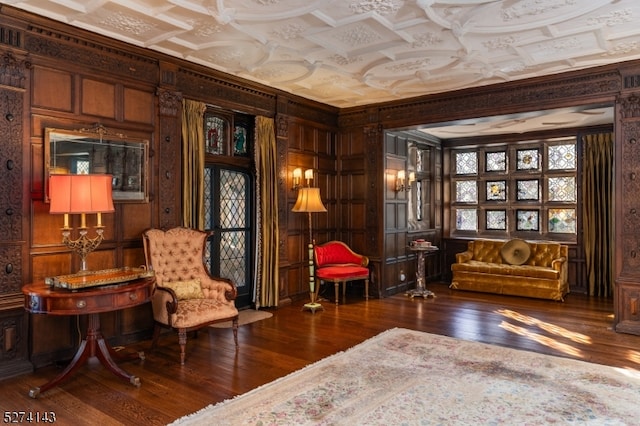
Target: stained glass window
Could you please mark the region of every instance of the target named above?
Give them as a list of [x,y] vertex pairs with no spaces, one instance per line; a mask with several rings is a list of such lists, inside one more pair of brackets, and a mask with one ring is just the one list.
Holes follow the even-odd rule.
[[525,149],[523,150],[517,150],[516,161],[517,159],[517,170],[535,170],[539,169],[539,149]]
[[464,230],[473,231],[477,230],[477,209],[456,209],[456,229],[460,230]]
[[516,227],[518,231],[539,231],[539,210],[516,210],[516,220],[517,222]]
[[529,180],[517,180],[516,184],[517,198],[518,201],[539,201],[539,179],[531,179]]
[[205,139],[206,137],[205,146],[206,152],[210,154],[223,155],[225,154],[226,136],[227,122],[222,118],[209,114],[205,114]]
[[455,158],[456,174],[460,175],[465,174],[477,174],[478,169],[477,152],[457,152]]
[[563,208],[561,209],[549,209],[548,215],[549,217],[548,228],[549,232],[558,233],[569,233],[576,234],[576,210],[569,208]]
[[572,143],[573,144],[553,145],[549,146],[548,151],[548,170],[572,170],[576,169],[576,145]]
[[500,171],[507,171],[507,166],[506,159],[507,161],[506,152],[501,151],[499,152],[487,152],[485,157],[486,163],[485,167],[487,172]]
[[477,184],[475,180],[467,180],[463,181],[456,181],[456,201],[466,203],[476,203],[478,200],[478,195]]
[[506,201],[506,181],[501,180],[499,181],[490,181],[486,182],[486,201]]
[[234,132],[234,154],[243,156],[247,154],[248,136],[248,132],[246,126],[236,125]]
[[451,176],[451,194],[452,206],[450,219],[455,229],[465,231],[475,230],[479,234],[486,232],[487,236],[501,234],[509,235],[519,232],[530,232],[528,238],[554,238],[568,240],[569,236],[556,235],[562,233],[577,235],[576,225],[578,186],[577,174],[579,153],[575,138],[554,139],[545,140],[525,140],[515,143],[493,144],[486,146],[459,146],[452,148],[450,168],[456,172]]
[[572,176],[568,176],[566,177],[550,177],[548,180],[548,195],[550,201],[575,202],[576,200],[576,179]]
[[507,219],[506,210],[487,210],[486,213],[486,230],[507,230]]

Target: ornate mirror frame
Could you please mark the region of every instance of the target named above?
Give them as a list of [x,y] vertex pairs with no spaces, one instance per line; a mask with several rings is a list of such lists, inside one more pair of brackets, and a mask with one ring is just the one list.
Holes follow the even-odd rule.
[[112,180],[113,198],[114,202],[133,203],[148,203],[148,173],[149,141],[145,139],[129,137],[121,133],[113,133],[98,123],[94,128],[74,130],[50,128],[46,128],[44,140],[45,162],[44,199],[48,202],[48,186],[49,176],[53,174],[77,174],[88,173],[109,174],[113,176]]

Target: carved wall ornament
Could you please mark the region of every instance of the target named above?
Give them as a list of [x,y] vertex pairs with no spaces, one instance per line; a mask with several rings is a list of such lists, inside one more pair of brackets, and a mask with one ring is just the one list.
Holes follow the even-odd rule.
[[422,58],[417,60],[411,61],[403,62],[393,65],[384,68],[390,71],[396,73],[396,72],[403,73],[421,70],[427,66],[432,61],[428,58]]
[[303,35],[306,30],[305,27],[297,23],[288,23],[290,24],[283,25],[271,31],[272,35],[282,40],[294,40],[302,38]]
[[71,37],[67,34],[62,34],[39,28],[31,27],[32,33],[25,34],[25,49],[31,53],[45,56],[60,61],[66,61],[81,66],[91,67],[112,74],[136,78],[146,81],[153,81],[157,80],[158,66],[157,62],[141,56],[123,52],[107,46],[102,46],[95,43],[90,44],[85,40],[78,38]]
[[20,246],[16,244],[17,245],[0,245],[0,263],[1,267],[0,272],[0,295],[5,294],[20,293],[22,284],[22,259]]
[[168,90],[158,89],[156,93],[158,94],[159,102],[160,114],[166,116],[177,117],[181,115],[182,101],[183,98],[181,93],[173,91]]
[[508,21],[521,19],[527,16],[529,16],[558,13],[558,9],[573,7],[577,2],[579,0],[529,0],[527,1],[521,1],[511,7],[503,8],[502,15],[503,20]]
[[288,137],[288,127],[289,121],[288,116],[282,114],[278,114],[276,118],[277,133],[277,137],[281,137],[285,138]]
[[623,54],[627,54],[639,50],[639,43],[635,41],[627,41],[625,42],[615,43],[611,49],[606,52],[606,55],[611,56],[618,56]]
[[363,58],[360,56],[351,57],[347,57],[337,54],[336,55],[332,55],[329,59],[336,63],[336,64],[343,65],[347,65],[355,63],[362,62]]
[[619,103],[620,107],[620,113],[623,118],[627,118],[638,117],[640,116],[640,98],[637,94],[632,94],[631,96],[621,99]]
[[26,70],[31,69],[31,63],[27,60],[18,60],[11,51],[7,51],[0,58],[0,85],[3,85],[23,89],[25,88],[26,74]]
[[99,22],[100,24],[114,29],[120,32],[135,35],[140,35],[149,32],[157,26],[138,18],[130,15],[126,15],[121,12],[117,12],[111,14]]
[[191,23],[194,27],[195,34],[200,37],[204,38],[208,38],[214,36],[222,31],[222,25],[213,24],[209,21],[201,20],[194,22],[192,21]]
[[367,45],[375,42],[381,40],[381,36],[372,30],[368,26],[362,25],[356,25],[356,26],[345,29],[341,31],[337,31],[332,37],[349,46],[356,47],[362,45]]
[[634,18],[633,11],[629,8],[624,8],[607,13],[603,14],[593,17],[587,18],[587,25],[592,26],[598,26],[604,23],[605,25],[610,27],[615,26],[621,25],[626,22],[631,22]]
[[405,1],[397,0],[358,0],[350,3],[349,8],[355,13],[360,14],[372,12],[375,12],[382,15],[394,14],[401,8]]
[[502,50],[510,48],[519,41],[517,37],[510,35],[504,36],[491,39],[483,42],[482,44],[488,49],[492,51],[498,50]]

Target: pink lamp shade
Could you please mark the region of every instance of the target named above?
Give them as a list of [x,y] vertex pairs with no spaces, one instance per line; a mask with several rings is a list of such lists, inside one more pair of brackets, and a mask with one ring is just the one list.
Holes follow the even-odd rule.
[[54,214],[58,214],[67,213],[71,214],[90,213],[103,213],[115,211],[112,197],[112,176],[103,174],[67,174],[63,175],[51,175],[49,179],[49,188],[50,208],[49,213]]

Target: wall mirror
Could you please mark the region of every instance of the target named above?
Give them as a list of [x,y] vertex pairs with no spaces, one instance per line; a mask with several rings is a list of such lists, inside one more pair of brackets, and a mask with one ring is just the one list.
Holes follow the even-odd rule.
[[70,130],[50,128],[45,128],[45,201],[48,201],[48,182],[50,174],[73,174],[102,173],[112,175],[113,202],[148,202],[148,153],[149,145],[148,140],[129,137],[119,133],[111,132],[101,125],[97,125],[93,128],[76,130]]

